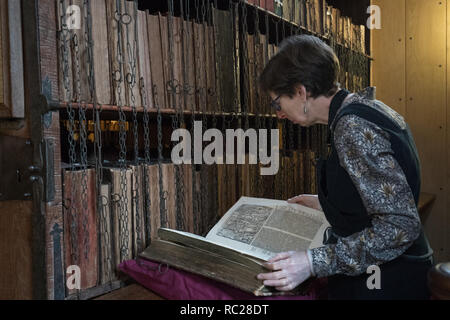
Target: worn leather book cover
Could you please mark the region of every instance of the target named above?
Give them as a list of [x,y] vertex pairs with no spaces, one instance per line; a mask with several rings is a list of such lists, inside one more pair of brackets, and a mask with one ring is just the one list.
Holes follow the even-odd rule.
[[123,16],[122,19],[126,21],[122,26],[121,31],[123,48],[122,49],[124,73],[124,79],[126,91],[125,90],[126,104],[128,106],[139,106],[141,101],[139,86],[140,72],[139,67],[137,41],[138,41],[136,29],[138,25],[138,21],[137,20],[139,16],[135,10],[137,10],[136,5],[134,1],[121,0],[121,12]]
[[202,185],[204,182],[202,178],[201,172],[201,168],[197,167],[193,172],[194,186],[193,196],[194,198],[194,214],[193,218],[194,226],[194,233],[198,235],[202,234],[203,230],[203,223],[202,208],[203,202]]
[[172,75],[173,85],[169,89],[174,93],[169,95],[169,100],[173,98],[171,107],[177,110],[183,110],[185,101],[184,96],[184,72],[185,66],[183,57],[186,51],[183,52],[183,22],[182,18],[174,16],[168,16],[168,23],[171,24],[168,30],[169,34],[169,59],[173,56],[173,64],[169,64],[169,74]]
[[256,92],[255,94],[256,86],[256,79],[255,46],[255,42],[254,35],[248,34],[246,35],[247,53],[247,75],[246,73],[247,79],[247,98],[248,96],[247,105],[247,112],[254,113],[256,108]]
[[292,7],[293,1],[294,0],[284,0],[282,1],[283,5],[283,18],[288,21],[293,21],[292,17],[294,12]]
[[[57,18],[58,44],[58,54],[59,66],[58,70],[59,96],[60,101],[67,102],[71,102],[73,98],[72,52],[71,50],[72,46],[72,31],[63,32],[62,25],[66,23],[65,12],[70,4],[69,0],[65,0],[63,1],[57,1],[57,11],[58,13]],[[65,15],[62,18],[61,15]]]
[[132,165],[130,167],[132,171],[132,217],[133,251],[133,257],[136,257],[138,253],[142,251],[146,246],[145,238],[146,239],[145,229],[144,198],[145,197],[144,190],[144,170],[143,165]]
[[109,62],[110,60],[108,48],[108,34],[106,4],[105,0],[100,0],[96,1],[91,1],[92,29],[93,50],[94,68],[95,79],[96,97],[97,103],[104,105],[110,105],[112,101],[111,71]]
[[113,263],[112,228],[111,203],[111,184],[102,184],[100,190],[100,205],[98,206],[100,210],[99,214],[100,240],[100,283],[104,284],[117,278],[114,271],[115,268]]
[[113,255],[114,271],[122,261],[132,259],[133,248],[132,229],[133,220],[132,219],[133,212],[132,205],[133,200],[132,195],[132,170],[127,168],[126,169],[114,168],[104,168],[104,182],[111,183],[111,204],[112,226],[112,237]]
[[194,38],[194,34],[193,25],[192,21],[183,20],[183,40],[182,47],[184,52],[182,52],[182,56],[184,60],[184,66],[182,75],[184,80],[184,89],[182,93],[185,102],[184,107],[185,110],[191,110],[195,109],[195,84],[196,80],[195,65]]
[[215,66],[216,66],[214,45],[215,41],[214,36],[214,29],[211,25],[207,25],[205,31],[205,36],[206,60],[206,89],[205,93],[207,97],[206,99],[207,107],[207,111],[212,111],[219,112],[218,107],[217,93],[216,84],[216,71]]
[[194,22],[193,21],[194,39],[194,61],[196,76],[195,86],[196,90],[195,95],[195,111],[207,111],[207,73],[205,61],[206,61],[205,35],[206,31],[205,32],[206,25]]
[[193,233],[194,232],[193,203],[193,199],[192,176],[192,164],[184,164],[180,166],[183,173],[183,192],[184,204],[183,213],[184,223],[185,231]]
[[91,102],[92,100],[89,84],[88,71],[89,66],[88,63],[88,47],[87,40],[85,35],[87,31],[86,28],[86,21],[84,13],[83,15],[84,0],[72,0],[72,4],[81,8],[81,19],[80,28],[71,30],[73,35],[73,39],[71,51],[72,55],[72,64],[73,86],[76,102]]
[[153,86],[151,91],[153,96],[153,105],[162,108],[168,108],[167,103],[167,99],[165,87],[166,80],[164,70],[164,60],[162,49],[162,43],[160,21],[164,19],[158,15],[147,14],[147,20],[148,34],[149,52],[151,76]]
[[138,58],[139,68],[140,74],[140,78],[136,78],[136,85],[140,88],[141,94],[141,99],[135,103],[139,106],[143,106],[149,108],[149,109],[154,107],[153,97],[152,92],[153,89],[151,73],[150,53],[148,31],[148,25],[147,20],[148,14],[144,11],[139,10],[138,13]]
[[151,203],[146,205],[146,212],[147,222],[150,226],[150,242],[157,238],[157,231],[161,225],[160,201],[160,197],[159,164],[152,164],[150,165],[145,165],[147,177],[145,184],[146,192],[148,195],[150,202]]
[[[281,292],[272,287],[265,287],[261,281],[256,279],[256,274],[269,272],[263,266],[263,262],[274,256],[278,252],[318,247],[322,245],[323,232],[328,225],[322,212],[295,204],[289,204],[285,201],[256,198],[241,197],[213,227],[204,237],[193,234],[165,228],[158,229],[159,239],[155,241],[141,253],[139,257],[167,264],[171,266],[217,280],[258,296],[285,295],[300,294],[309,288],[310,282],[306,282],[289,292]],[[279,223],[289,218],[290,224]]]
[[258,39],[255,44],[255,59],[256,67],[255,65],[256,72],[255,87],[255,91],[257,94],[257,108],[256,112],[260,114],[265,114],[267,110],[266,109],[267,106],[265,102],[266,93],[262,91],[259,87],[258,83],[258,79],[262,72],[263,72],[266,61],[266,54],[265,50],[266,44],[266,36],[263,34],[259,34]]
[[218,95],[222,111],[231,112],[236,110],[234,98],[236,93],[235,90],[235,73],[231,71],[234,70],[234,63],[233,54],[228,54],[230,48],[234,48],[234,33],[229,31],[233,29],[233,20],[231,12],[222,10],[213,9],[213,22],[215,33],[214,39],[215,39],[216,74],[218,81]]
[[162,163],[161,165],[162,175],[162,179],[163,195],[165,199],[166,219],[167,217],[166,223],[161,219],[161,226],[163,227],[176,228],[176,209],[175,194],[176,190],[175,185],[176,181],[175,180],[175,169],[173,163]]
[[340,12],[339,10],[333,7],[331,13],[332,11],[331,32],[331,38],[333,41],[337,41],[338,37],[338,29],[339,24]]
[[[98,224],[96,194],[95,170],[91,169],[74,171],[66,170],[63,171],[64,209],[64,252],[65,270],[70,266],[75,265],[80,268],[81,278],[80,289],[86,289],[91,288],[97,285],[99,280],[98,273]],[[68,294],[75,293],[71,289]]]
[[168,21],[168,17],[160,14],[159,17],[159,26],[161,35],[162,61],[156,63],[160,63],[163,65],[164,79],[164,84],[163,88],[166,96],[166,105],[162,108],[173,109],[175,105],[175,94],[169,90],[170,85],[173,84],[173,74],[171,70],[173,70],[173,65],[171,66],[169,58],[170,58],[169,53],[169,38]]
[[109,54],[109,62],[111,74],[111,85],[112,89],[113,105],[119,105],[123,106],[126,105],[125,86],[125,76],[124,69],[119,62],[120,61],[125,59],[123,55],[123,43],[119,46],[119,39],[121,36],[121,31],[119,34],[119,22],[116,20],[117,16],[117,12],[121,12],[123,10],[117,7],[116,1],[106,1],[107,19]]

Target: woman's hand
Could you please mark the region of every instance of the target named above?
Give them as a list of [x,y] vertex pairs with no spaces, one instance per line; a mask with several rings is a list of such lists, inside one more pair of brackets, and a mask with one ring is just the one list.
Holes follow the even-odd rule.
[[288,203],[295,203],[311,208],[318,210],[323,211],[321,206],[317,195],[312,195],[304,194],[292,198],[287,200]]
[[288,251],[290,252],[284,252],[277,255],[263,265],[274,272],[257,274],[257,279],[264,280],[263,285],[276,287],[277,290],[282,291],[290,291],[311,277],[311,266],[306,252]]

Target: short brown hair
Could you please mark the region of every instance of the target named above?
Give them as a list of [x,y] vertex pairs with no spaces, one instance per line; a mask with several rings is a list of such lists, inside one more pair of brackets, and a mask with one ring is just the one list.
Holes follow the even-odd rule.
[[292,97],[295,93],[296,86],[300,84],[305,86],[306,90],[310,93],[313,98],[324,95],[328,97],[333,95],[337,90],[339,86],[337,79],[339,72],[339,61],[333,50],[325,43],[317,37],[308,35],[296,35],[285,39],[280,46],[280,50],[269,62],[260,76],[259,80],[260,88],[266,92],[271,91],[278,95],[284,94]]

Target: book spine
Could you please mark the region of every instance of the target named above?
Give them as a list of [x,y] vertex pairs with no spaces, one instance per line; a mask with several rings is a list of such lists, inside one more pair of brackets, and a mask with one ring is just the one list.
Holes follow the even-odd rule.
[[195,85],[196,89],[196,106],[195,111],[201,111],[206,110],[206,105],[207,83],[205,66],[206,54],[204,48],[204,40],[205,30],[204,32],[205,25],[197,23],[193,23],[194,37],[195,66],[196,77],[196,81]]
[[149,211],[147,211],[147,220],[150,224],[150,241],[157,239],[157,230],[161,227],[160,214],[160,196],[159,175],[159,171],[158,164],[151,165],[146,165],[147,173],[147,180],[148,184],[146,187],[150,200],[150,206],[146,206]]
[[165,205],[167,212],[167,225],[161,224],[161,227],[167,227],[172,229],[176,229],[176,220],[175,187],[175,169],[173,163],[161,163],[162,170],[163,188],[163,193],[165,197]]
[[153,86],[150,91],[151,91],[153,98],[153,105],[162,108],[167,108],[168,101],[166,91],[167,75],[165,71],[165,65],[162,48],[163,49],[161,34],[162,34],[160,23],[163,18],[159,15],[149,15],[147,17],[149,52],[150,64],[151,82]]
[[95,81],[96,95],[96,101],[100,104],[112,104],[111,89],[111,73],[109,62],[110,58],[108,48],[108,34],[107,19],[106,4],[104,0],[99,0],[90,2],[92,19],[92,39],[94,44],[92,47],[93,53]]
[[100,257],[100,283],[105,284],[110,281],[115,279],[113,260],[112,235],[112,231],[111,224],[112,226],[111,205],[111,184],[102,184],[100,192],[101,197],[101,201],[100,222]]
[[152,85],[151,70],[149,40],[147,21],[148,14],[144,11],[138,11],[138,49],[139,54],[138,57],[140,74],[140,78],[136,80],[136,84],[141,92],[141,100],[139,101],[139,105],[149,108],[153,108],[154,107],[152,91],[153,83]]
[[[65,263],[66,271],[69,266],[76,265],[80,268],[81,276],[81,281],[80,285],[81,289],[87,289],[96,286],[98,281],[98,240],[96,204],[95,170],[90,169],[83,171],[71,171],[65,170],[63,176],[65,195],[65,202],[69,204],[64,213],[64,227]],[[87,187],[85,191],[83,187],[85,183]],[[69,290],[69,294],[73,293],[73,290]]]
[[183,47],[184,54],[181,55],[184,57],[184,72],[183,76],[185,85],[184,97],[186,110],[195,110],[195,102],[196,80],[195,65],[194,38],[194,34],[193,25],[191,21],[185,21],[184,19],[183,24],[184,28]]
[[185,101],[184,96],[184,82],[183,73],[185,65],[183,63],[183,51],[182,53],[183,45],[183,22],[181,18],[174,16],[169,16],[169,24],[172,23],[171,27],[169,31],[170,35],[169,41],[171,41],[171,44],[169,44],[169,50],[172,50],[172,52],[169,51],[169,57],[173,56],[173,65],[170,70],[173,76],[173,86],[171,89],[174,93],[168,95],[173,97],[173,105],[170,107],[177,110],[180,109],[184,109],[184,105]]
[[[187,232],[194,233],[193,204],[193,200],[192,177],[192,166],[193,165],[189,164],[182,165],[183,175],[184,199],[184,222],[185,230],[182,230]],[[213,180],[207,180],[210,181],[215,181]]]

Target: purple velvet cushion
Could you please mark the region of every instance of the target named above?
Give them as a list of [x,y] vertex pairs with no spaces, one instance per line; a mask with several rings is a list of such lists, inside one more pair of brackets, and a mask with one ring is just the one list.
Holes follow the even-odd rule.
[[312,300],[322,297],[325,284],[324,281],[317,281],[312,285],[308,295],[302,296],[285,296],[263,297],[257,297],[251,294],[225,284],[188,272],[163,265],[143,259],[123,261],[119,266],[119,269],[139,283],[164,298],[172,300],[271,300]]

